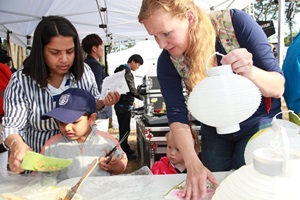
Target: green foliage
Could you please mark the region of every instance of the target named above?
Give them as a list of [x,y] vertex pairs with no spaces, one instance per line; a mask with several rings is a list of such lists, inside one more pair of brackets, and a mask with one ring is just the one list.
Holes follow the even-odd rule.
[[111,53],[116,52],[122,51],[130,48],[136,45],[136,42],[131,40],[125,40],[127,41],[115,42],[112,44],[110,44],[109,52]]
[[291,37],[290,35],[288,35],[284,38],[284,42],[285,46],[290,46],[290,44],[291,44],[293,39],[292,39],[293,38],[299,33],[297,32],[293,32],[292,35],[292,38]]
[[277,12],[278,10],[278,4],[277,6],[274,2],[274,0],[256,0],[254,4],[254,15],[256,20],[258,21],[262,21],[277,20],[278,18]]
[[[256,0],[254,4],[254,14],[255,20],[260,21],[268,21],[273,20],[275,24],[275,21],[278,21],[278,4],[276,4],[274,0]],[[286,0],[285,3],[285,15],[284,13],[285,19],[285,23],[289,24],[290,30],[284,34],[287,36],[284,39],[285,45],[289,45],[291,40],[291,31],[293,37],[297,34],[299,30],[294,30],[293,28],[296,23],[295,19],[291,19],[291,21],[287,21],[287,14],[289,6],[292,1],[293,0]],[[295,12],[295,16],[300,10],[300,3],[298,0],[296,3]],[[270,37],[271,38],[277,37],[275,35]]]
[[7,41],[2,38],[0,38],[0,48],[6,50],[6,52],[8,48],[7,45],[8,47]]
[[[256,0],[254,4],[254,14],[255,18],[257,21],[261,21],[278,20],[278,4],[273,3],[276,1],[272,0]],[[288,0],[285,3],[285,16],[287,15],[287,11],[290,3],[292,2]],[[300,10],[299,5],[300,7],[300,2],[296,2],[296,6],[295,13],[298,13]],[[294,19],[293,21],[292,19],[292,23],[295,23]],[[287,23],[287,20],[286,21]]]

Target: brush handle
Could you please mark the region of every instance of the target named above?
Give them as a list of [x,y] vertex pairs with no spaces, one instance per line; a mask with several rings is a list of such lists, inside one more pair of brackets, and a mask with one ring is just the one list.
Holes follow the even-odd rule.
[[71,200],[80,188],[82,184],[85,180],[91,173],[96,166],[97,166],[98,162],[98,158],[97,158],[95,159],[94,159],[87,169],[84,174],[81,178],[68,192],[64,199],[65,200]]
[[85,172],[84,174],[75,186],[77,186],[77,190],[75,190],[76,193],[79,189],[84,180],[88,177],[97,165],[98,163],[98,158],[96,158],[96,160],[95,158],[91,164],[90,164],[88,168]]

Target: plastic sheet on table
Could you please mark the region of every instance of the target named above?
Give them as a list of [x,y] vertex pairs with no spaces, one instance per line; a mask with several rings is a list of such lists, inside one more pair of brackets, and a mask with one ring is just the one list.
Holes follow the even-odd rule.
[[23,175],[4,170],[0,170],[0,180],[1,178],[0,187],[0,199],[9,199],[32,200],[37,200],[44,199],[46,195],[47,200],[57,200],[59,197],[64,195],[70,187],[57,187],[56,185],[57,183],[56,178],[45,173],[34,173]]

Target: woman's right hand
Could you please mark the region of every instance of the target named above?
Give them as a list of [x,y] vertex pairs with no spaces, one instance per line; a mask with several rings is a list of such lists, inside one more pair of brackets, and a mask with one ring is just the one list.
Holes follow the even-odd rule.
[[10,151],[9,160],[9,169],[14,172],[19,173],[23,172],[25,170],[21,169],[21,164],[25,155],[26,151],[32,151],[30,147],[24,142],[20,136],[17,137],[9,141],[11,141],[9,144]]
[[176,144],[184,159],[185,164],[187,171],[187,175],[185,187],[183,196],[185,200],[198,200],[201,196],[201,199],[205,199],[206,193],[206,186],[207,180],[214,184],[217,184],[217,182],[211,171],[206,168],[202,163],[197,154],[194,148],[194,140],[192,137],[189,126],[187,124],[183,124],[178,122],[175,122],[170,125],[170,128],[173,134]]
[[186,162],[187,173],[186,184],[184,194],[185,192],[185,199],[187,200],[191,199],[196,200],[200,199],[198,198],[205,199],[206,197],[206,183],[208,179],[212,184],[217,184],[217,182],[215,178],[211,172],[202,164],[198,158],[191,162]]

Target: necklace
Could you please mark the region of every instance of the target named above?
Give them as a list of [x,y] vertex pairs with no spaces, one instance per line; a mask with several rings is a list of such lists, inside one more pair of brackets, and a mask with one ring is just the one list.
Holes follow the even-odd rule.
[[84,142],[80,144],[79,148],[80,154],[83,154],[83,150],[84,144],[86,142]]
[[90,127],[89,133],[85,139],[82,143],[79,143],[79,148],[80,154],[83,154],[83,150],[84,150],[85,143],[89,141],[91,137],[89,137],[91,133],[91,129]]
[[87,140],[87,137],[86,140],[81,143],[79,143],[79,148],[80,154],[83,154],[84,150],[84,146]]

